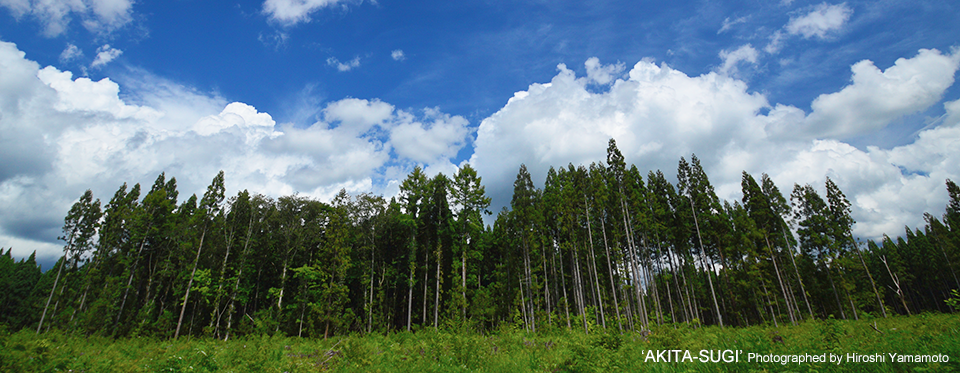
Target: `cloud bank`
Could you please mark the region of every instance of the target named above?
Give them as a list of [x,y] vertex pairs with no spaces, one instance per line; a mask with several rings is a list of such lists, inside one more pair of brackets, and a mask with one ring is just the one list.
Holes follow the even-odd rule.
[[95,81],[50,66],[42,68],[11,43],[0,42],[0,115],[0,130],[5,134],[0,141],[0,247],[11,247],[19,258],[37,249],[40,259],[58,256],[63,247],[57,240],[64,215],[74,201],[88,188],[105,202],[123,182],[149,184],[161,172],[177,179],[183,200],[192,193],[201,194],[219,169],[225,171],[229,194],[241,188],[274,196],[298,193],[327,201],[342,188],[352,192],[395,193],[396,185],[389,180],[404,177],[417,163],[433,170],[456,169],[449,161],[467,142],[472,133],[465,118],[446,114],[435,108],[404,111],[381,101],[349,98],[325,104],[315,123],[278,123],[270,116],[245,103],[233,102],[139,71],[122,87],[110,79]]
[[642,170],[662,170],[668,175],[675,175],[678,159],[696,152],[721,198],[732,200],[740,199],[740,171],[770,174],[783,193],[789,193],[794,183],[822,186],[827,175],[838,183],[854,205],[855,234],[873,239],[885,233],[897,236],[905,225],[921,226],[923,212],[942,213],[947,200],[943,180],[960,176],[960,101],[946,102],[944,120],[939,125],[921,132],[913,143],[891,149],[876,148],[858,149],[842,141],[846,137],[865,134],[883,127],[906,114],[924,111],[939,101],[959,67],[960,53],[944,54],[935,50],[921,50],[915,57],[901,59],[882,72],[867,60],[854,65],[852,83],[838,92],[821,95],[813,102],[811,114],[792,106],[771,103],[761,94],[749,91],[745,82],[714,72],[691,77],[666,65],[645,61],[636,63],[625,78],[613,81],[604,92],[587,89],[589,79],[578,77],[564,65],[558,66],[558,74],[548,83],[531,84],[527,90],[515,93],[503,108],[481,122],[471,162],[483,177],[497,209],[510,201],[513,181],[520,163],[525,163],[534,180],[541,185],[549,167],[605,161],[606,141],[615,138],[628,163],[634,163]]
[[[765,95],[751,91],[747,83],[718,70],[695,77],[645,59],[628,68],[623,63],[605,64],[593,57],[584,62],[585,77],[561,64],[550,82],[536,83],[513,95],[500,110],[472,127],[464,117],[447,114],[437,108],[401,109],[377,99],[347,98],[319,105],[313,123],[277,123],[274,117],[246,103],[235,102],[136,70],[122,85],[110,79],[95,81],[31,61],[14,44],[0,42],[0,132],[0,217],[0,244],[22,257],[37,249],[41,258],[54,258],[63,247],[56,239],[69,206],[88,188],[105,200],[124,182],[148,184],[161,172],[177,178],[182,197],[202,192],[218,170],[225,170],[229,194],[241,188],[274,196],[298,193],[325,200],[341,189],[395,195],[398,184],[415,165],[423,165],[429,174],[456,172],[452,159],[472,141],[474,150],[468,161],[478,170],[497,209],[508,203],[519,164],[526,163],[536,183],[541,184],[549,167],[604,161],[607,140],[614,137],[627,160],[645,171],[659,169],[674,176],[679,157],[697,153],[722,199],[740,199],[740,172],[768,173],[786,194],[795,183],[821,185],[827,175],[835,180],[853,202],[856,234],[868,238],[901,233],[903,225],[920,226],[923,212],[941,213],[947,200],[943,179],[960,180],[960,101],[944,102],[944,115],[909,144],[888,149],[869,147],[859,149],[843,141],[881,129],[903,116],[938,106],[960,66],[960,51],[921,50],[882,69],[865,60],[852,66],[849,86],[814,99],[810,113],[793,106],[771,103]],[[750,62],[751,46],[725,54],[725,62]]]

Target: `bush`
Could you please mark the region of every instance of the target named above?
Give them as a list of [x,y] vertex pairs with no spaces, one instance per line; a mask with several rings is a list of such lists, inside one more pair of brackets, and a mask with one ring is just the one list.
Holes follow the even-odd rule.
[[688,350],[695,355],[701,350],[737,350],[765,354],[780,354],[872,352],[911,354],[943,353],[951,357],[951,362],[944,364],[888,364],[802,365],[798,371],[960,371],[960,319],[951,314],[924,314],[916,316],[854,321],[835,320],[807,321],[796,326],[732,328],[706,327],[692,328],[684,324],[653,326],[651,333],[620,332],[613,328],[590,334],[558,327],[539,334],[507,329],[491,335],[481,335],[462,328],[443,329],[423,328],[415,332],[339,336],[327,340],[263,335],[237,336],[226,342],[207,338],[170,340],[151,338],[115,339],[54,331],[37,335],[33,329],[9,334],[0,326],[0,372],[106,371],[133,372],[236,372],[259,371],[286,372],[371,372],[414,371],[439,372],[584,372],[639,371],[679,372],[684,371],[779,371],[790,367],[745,362],[726,364],[652,363],[643,361],[649,350]]

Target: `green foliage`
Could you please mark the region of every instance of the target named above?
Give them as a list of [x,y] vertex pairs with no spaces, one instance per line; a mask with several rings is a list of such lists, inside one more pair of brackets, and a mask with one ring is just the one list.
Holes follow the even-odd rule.
[[[833,179],[820,186],[795,186],[789,203],[767,174],[756,180],[744,171],[741,201],[720,201],[697,156],[680,160],[674,185],[660,170],[650,171],[645,181],[636,165],[630,165],[611,138],[605,161],[549,169],[542,190],[528,168],[520,164],[509,209],[504,207],[491,227],[482,220],[491,202],[476,170],[464,163],[452,177],[442,174],[429,177],[417,166],[399,186],[398,199],[341,191],[328,203],[295,194],[273,198],[243,191],[227,199],[224,172],[217,173],[202,196],[192,195],[179,202],[176,179],[161,173],[143,196],[139,184],[121,186],[102,210],[92,191],[85,192],[67,214],[63,227],[64,255],[43,274],[33,257],[15,262],[9,249],[0,252],[0,323],[14,332],[28,328],[42,335],[55,332],[96,337],[207,338],[230,341],[261,336],[344,340],[338,356],[349,355],[361,365],[377,363],[367,355],[391,347],[392,336],[376,347],[356,342],[360,334],[389,336],[398,331],[437,332],[422,349],[452,356],[460,365],[485,367],[464,351],[488,348],[471,337],[448,337],[489,333],[507,336],[526,331],[547,338],[578,330],[587,336],[549,345],[566,351],[573,360],[559,360],[554,369],[603,370],[618,364],[607,356],[632,350],[627,337],[643,331],[643,342],[664,348],[700,348],[724,343],[724,332],[711,327],[800,327],[818,318],[828,323],[805,329],[809,337],[833,349],[842,337],[828,319],[866,321],[885,316],[950,311],[950,291],[960,288],[960,188],[947,180],[950,201],[943,219],[926,214],[926,227],[907,228],[900,237],[857,246],[850,203]],[[208,366],[182,352],[177,359],[159,357],[155,366],[167,369]],[[536,355],[508,366],[540,366]],[[745,331],[750,340],[774,337]]]
[[[556,330],[541,334],[515,331],[481,334],[462,329],[436,330],[429,328],[416,332],[352,334],[324,340],[262,335],[233,338],[227,341],[204,338],[185,338],[175,341],[150,338],[130,338],[116,339],[75,335],[54,331],[40,335],[28,330],[10,334],[0,329],[0,371],[54,372],[59,371],[200,372],[274,371],[279,372],[379,372],[407,371],[450,372],[598,372],[618,371],[695,372],[736,371],[804,371],[833,372],[916,371],[951,372],[960,366],[953,358],[960,355],[960,320],[950,315],[924,314],[919,316],[857,321],[828,320],[803,322],[797,326],[730,328],[666,325],[648,334],[630,332],[621,334],[611,330],[605,333],[585,334],[579,331]],[[733,362],[729,363],[668,363],[647,361],[648,352],[666,349],[688,351],[697,356],[702,351],[740,350],[744,353],[787,355],[796,354],[853,353],[944,354],[951,357],[950,363],[864,363],[783,365],[772,363]]]
[[824,350],[833,351],[838,351],[839,349],[841,340],[846,334],[840,322],[831,317],[817,324],[822,344]]
[[955,312],[960,312],[960,292],[956,289],[951,290],[952,297],[945,300],[945,303]]
[[595,347],[599,347],[608,350],[615,351],[619,349],[623,343],[622,339],[620,335],[616,334],[611,330],[610,332],[602,334],[595,336],[591,344]]

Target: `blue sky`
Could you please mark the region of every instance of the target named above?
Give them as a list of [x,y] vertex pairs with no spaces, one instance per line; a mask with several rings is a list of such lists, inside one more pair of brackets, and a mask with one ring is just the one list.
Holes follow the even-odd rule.
[[507,201],[518,164],[525,162],[540,185],[548,167],[603,161],[607,138],[616,137],[629,163],[673,175],[680,156],[699,155],[722,198],[739,199],[740,171],[769,173],[786,194],[795,183],[821,185],[826,175],[836,180],[853,202],[858,234],[870,238],[922,224],[923,211],[941,215],[946,201],[943,179],[960,179],[960,92],[954,84],[960,58],[960,6],[951,1],[682,1],[678,2],[269,0],[263,1],[0,0],[0,129],[4,134],[0,159],[0,244],[23,256],[36,249],[42,257],[54,257],[63,245],[55,240],[68,207],[89,187],[105,202],[122,182],[149,184],[162,170],[179,180],[183,196],[201,192],[219,168],[226,170],[228,190],[246,189],[276,196],[296,192],[325,200],[338,190],[395,195],[397,181],[417,165],[449,174],[467,160],[479,170],[498,210]]

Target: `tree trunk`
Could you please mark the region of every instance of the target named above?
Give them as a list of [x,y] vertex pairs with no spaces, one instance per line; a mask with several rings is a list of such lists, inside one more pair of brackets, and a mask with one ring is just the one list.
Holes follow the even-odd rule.
[[213,331],[214,335],[218,335],[220,324],[221,315],[220,304],[222,298],[221,294],[226,270],[231,249],[233,236],[233,232],[231,232],[227,239],[226,250],[219,277],[217,284],[216,297],[213,309],[214,314],[211,315],[210,326],[213,327]]
[[592,270],[591,276],[595,286],[595,303],[597,307],[599,322],[605,330],[606,329],[602,300],[595,262],[596,258],[593,248],[593,244],[591,222],[590,214],[589,213],[586,195],[584,193],[584,208],[586,216],[588,229],[588,246],[590,250],[590,260],[588,263],[588,267]]
[[252,236],[253,213],[251,212],[248,222],[248,228],[244,245],[244,247],[241,253],[241,264],[239,268],[233,291],[232,290],[228,311],[228,317],[224,341],[228,340],[232,325],[232,318],[235,308],[235,302],[237,293],[238,293],[240,281],[242,277],[244,267],[243,264],[248,253],[249,244]]
[[[52,289],[45,306],[44,311],[40,320],[36,333],[39,334],[41,329],[50,303],[57,287],[59,279],[61,275],[63,267],[66,265],[66,255],[64,255],[62,262],[58,270],[57,276],[55,277],[55,281]],[[71,240],[72,242],[72,235]]]
[[117,314],[117,318],[115,322],[115,327],[119,324],[125,305],[133,279],[137,269],[140,257],[146,241],[146,236],[142,241],[133,265],[131,268],[130,274],[121,303],[120,307]]
[[527,307],[523,289],[523,276],[518,273],[519,288],[521,299],[521,309],[524,321],[524,329],[527,330],[529,329],[529,321],[527,313]]
[[410,326],[413,320],[413,274],[416,270],[416,257],[417,253],[415,248],[414,251],[410,257],[410,262],[408,266],[410,270],[410,276],[407,280],[407,331],[410,332]]
[[437,262],[436,281],[435,279],[436,287],[435,298],[434,321],[434,328],[438,328],[438,313],[439,307],[440,287],[441,265],[442,249],[440,244],[438,241],[437,246]]
[[835,296],[835,299],[837,303],[838,309],[841,314],[842,319],[847,320],[839,297],[839,294],[836,288],[835,283],[832,276],[832,270],[828,264],[822,263],[826,270],[831,287]]
[[414,284],[414,274],[416,266],[415,260],[416,256],[415,247],[410,256],[410,260],[411,262],[407,265],[410,271],[408,281],[408,291],[407,324],[407,329],[408,333],[411,329],[412,319],[413,288]]
[[[621,215],[624,226],[624,233],[627,239],[628,254],[630,257],[631,272],[633,273],[633,282],[637,304],[637,312],[644,327],[648,326],[649,322],[641,289],[642,283],[641,278],[641,274],[638,270],[636,258],[638,254],[635,239],[632,222],[632,218],[629,217],[628,209],[624,201],[622,186],[619,186],[619,191]],[[659,306],[659,300],[656,300],[658,308]],[[642,244],[644,241],[641,237]]]
[[428,291],[429,258],[429,251],[430,251],[428,247],[424,247],[424,262],[423,269],[424,273],[423,288],[423,299],[422,314],[421,325],[426,326],[428,322],[427,315]]
[[791,325],[796,325],[796,321],[795,316],[793,312],[793,306],[789,304],[791,303],[785,286],[781,276],[775,255],[775,253],[770,243],[766,232],[764,232],[764,238],[769,251],[770,251],[771,259],[773,263],[778,281],[780,287],[786,303],[788,311],[789,316],[791,321]]
[[941,238],[939,232],[934,235],[937,245],[945,259],[945,263],[949,269],[955,281],[957,288],[960,288],[960,281],[946,252],[941,241]]
[[885,256],[880,256],[881,260],[884,264],[887,270],[888,274],[896,287],[896,292],[904,308],[908,315],[912,315],[906,303],[904,298],[904,294],[900,286],[900,282],[898,276],[895,276],[890,269]]
[[285,257],[284,259],[281,280],[281,286],[280,291],[278,295],[277,310],[277,320],[278,322],[275,331],[279,331],[280,323],[280,319],[283,313],[282,308],[282,304],[285,288],[286,276],[288,268],[288,257]]
[[527,315],[529,318],[528,322],[533,332],[536,332],[534,298],[532,290],[532,274],[529,253],[529,245],[526,232],[522,232],[523,249],[524,259],[524,278],[521,283],[521,287],[526,286],[527,290],[526,295],[529,300],[528,312]]
[[371,246],[371,267],[370,278],[368,310],[367,309],[368,316],[368,320],[367,333],[371,333],[372,329],[373,301],[373,295],[375,271],[375,261],[374,254],[375,248]]
[[612,294],[618,327],[618,330],[622,331],[623,329],[621,319],[622,318],[617,295],[617,284],[614,279],[613,272],[613,268],[611,264],[610,253],[607,241],[607,238],[605,230],[605,225],[601,219],[601,229],[604,242],[604,246],[608,268],[608,276],[610,281],[611,293]]
[[864,260],[858,245],[851,234],[850,239],[857,254],[867,274],[871,284],[872,288],[880,307],[883,317],[886,318],[887,316],[885,309],[885,307],[877,289],[871,273]]
[[[174,337],[175,340],[178,339],[186,307],[189,300],[190,292],[194,278],[202,248],[203,243],[205,236],[206,228],[202,233],[195,260],[184,298],[183,304],[181,310],[179,317],[177,326]],[[281,300],[282,298],[282,289],[281,291]]]
[[[794,255],[792,248],[790,250],[790,256],[792,264],[795,270],[795,274],[801,289],[808,312],[811,318],[813,317],[812,307],[810,303],[803,283],[802,278],[799,273],[798,267],[795,260]],[[785,227],[781,226],[781,230],[784,237],[785,243],[789,248],[789,242],[787,239]]]
[[[674,284],[680,300],[680,305],[684,318],[684,322],[688,322],[694,318],[693,308],[691,305],[692,301],[690,298],[689,290],[685,274],[683,258],[679,256],[678,250],[675,246],[672,254],[668,251],[668,257],[670,261],[671,270],[674,276]],[[673,262],[676,258],[677,263]]]
[[841,285],[850,304],[853,314],[854,320],[859,320],[857,311],[856,306],[852,299],[852,297],[849,292],[846,286],[844,286],[845,282],[846,281],[842,271],[838,267],[838,273],[840,277]]
[[765,280],[760,276],[760,282],[762,286],[765,298],[769,308],[771,316],[774,322],[776,328],[778,328],[778,317],[773,308],[773,302],[770,301],[769,296],[769,292],[765,285]]
[[[560,256],[560,272],[561,288],[563,296],[564,302],[564,307],[566,318],[568,330],[572,328],[569,310],[569,306],[568,295],[566,288],[565,277],[563,274],[565,273],[563,263],[562,251],[562,247],[558,247],[557,252]],[[556,261],[556,256],[554,256],[554,261]],[[556,264],[553,266],[556,267]]]
[[[719,324],[723,328],[724,326],[722,316],[720,312],[719,306],[717,301],[711,274],[714,270],[711,268],[704,268],[707,272],[708,281],[715,310]],[[696,211],[695,212],[692,195],[690,199],[692,213],[694,218],[698,239],[700,245],[701,251],[701,255],[706,256],[706,248],[704,247],[699,227]]]
[[546,250],[541,246],[541,254],[544,282],[544,297],[546,309],[548,320],[548,325],[552,325],[552,311],[550,301],[549,274],[546,260],[545,255]]
[[84,273],[85,283],[84,290],[80,300],[80,304],[78,308],[74,309],[71,315],[70,321],[73,322],[75,316],[78,311],[82,313],[85,307],[85,303],[89,289],[93,280],[90,277],[90,272],[96,269],[99,265],[100,261],[99,255],[94,257],[92,264],[93,268],[85,268]]

